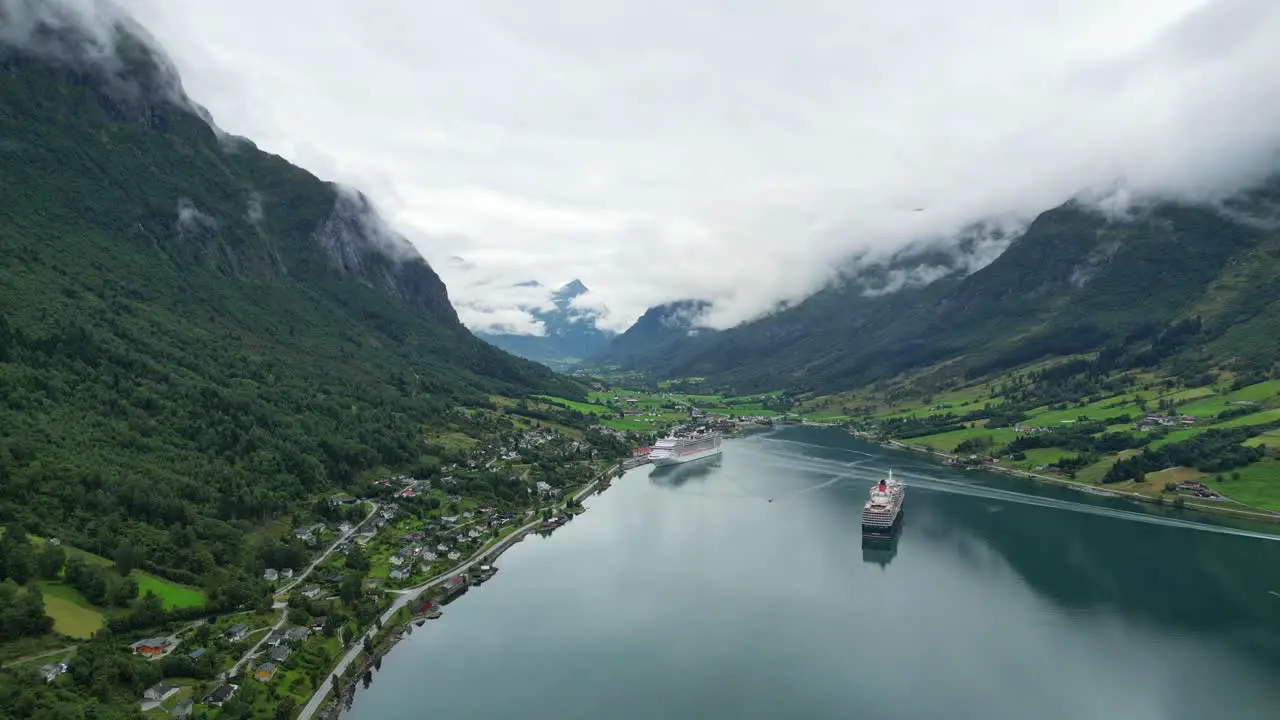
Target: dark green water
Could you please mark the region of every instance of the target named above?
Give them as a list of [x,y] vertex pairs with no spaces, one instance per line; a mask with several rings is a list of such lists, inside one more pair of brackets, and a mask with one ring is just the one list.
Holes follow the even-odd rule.
[[[503,556],[496,579],[468,593],[392,651],[369,689],[358,691],[347,717],[356,720],[392,718],[1120,718],[1280,718],[1280,542],[1247,529],[1197,525],[1203,519],[1187,514],[1154,514],[1135,505],[1099,500],[998,476],[954,471],[863,444],[832,430],[791,429],[726,443],[723,457],[657,471],[644,466],[586,503],[591,510],[548,539],[530,538]],[[864,547],[858,516],[870,484],[889,466],[908,484],[905,521],[895,544]]]

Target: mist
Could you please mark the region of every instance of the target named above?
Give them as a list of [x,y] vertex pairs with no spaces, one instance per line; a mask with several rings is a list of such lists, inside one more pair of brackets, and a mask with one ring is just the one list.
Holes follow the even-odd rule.
[[704,322],[724,328],[804,297],[860,264],[887,262],[906,247],[953,249],[954,263],[902,270],[868,292],[892,292],[948,272],[977,270],[1007,246],[1008,236],[963,249],[967,232],[980,222],[1015,228],[1073,197],[1118,214],[1158,197],[1215,202],[1274,170],[1280,141],[1280,4],[1253,0],[1085,0],[864,3],[707,3],[590,1],[458,3],[389,1],[370,9],[339,0],[273,1],[121,0],[170,54],[190,95],[211,109],[223,127],[320,174],[362,189],[442,275],[463,320],[475,329],[539,332],[525,308],[544,304],[554,287],[577,277],[593,290],[574,305],[599,310],[604,326],[622,330],[648,306],[694,296],[715,302]]

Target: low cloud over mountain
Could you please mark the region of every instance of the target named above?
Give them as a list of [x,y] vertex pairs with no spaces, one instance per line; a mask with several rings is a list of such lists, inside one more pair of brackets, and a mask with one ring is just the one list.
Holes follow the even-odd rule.
[[[1081,0],[870,3],[703,4],[696,14],[674,0],[626,4],[568,0],[557,5],[388,2],[375,11],[338,0],[206,3],[180,0],[126,0],[124,4],[170,48],[192,94],[206,102],[227,130],[256,138],[265,148],[364,189],[441,271],[466,323],[536,332],[537,322],[522,306],[545,301],[560,278],[579,277],[594,290],[579,302],[598,310],[606,327],[625,328],[647,307],[692,296],[715,301],[707,321],[722,328],[803,297],[845,271],[854,259],[875,264],[911,244],[958,245],[977,221],[1022,222],[1077,195],[1114,208],[1153,196],[1216,196],[1256,180],[1280,144],[1280,5],[1262,0]],[[929,279],[924,270],[887,278],[882,291]],[[532,278],[543,288],[515,287]]]

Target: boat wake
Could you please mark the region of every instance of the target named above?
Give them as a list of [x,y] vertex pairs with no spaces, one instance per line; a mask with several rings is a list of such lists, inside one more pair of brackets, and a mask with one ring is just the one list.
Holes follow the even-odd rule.
[[[977,498],[1092,515],[1127,521],[1272,541],[1280,541],[1280,536],[1265,533],[1117,508],[1112,508],[979,485],[963,481],[895,468],[895,473],[904,479],[910,487]],[[796,470],[835,475],[830,479],[818,485],[793,492],[788,497],[838,485],[842,481],[850,481],[845,485],[859,492],[865,492],[865,482],[877,480],[888,468],[867,466],[863,460],[851,463],[795,455],[769,456],[762,453],[758,459],[762,462]],[[765,438],[761,441],[805,445],[813,444],[794,441]]]

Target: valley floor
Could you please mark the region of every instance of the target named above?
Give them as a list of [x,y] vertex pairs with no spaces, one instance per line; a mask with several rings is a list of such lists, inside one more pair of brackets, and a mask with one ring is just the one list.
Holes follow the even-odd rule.
[[[972,465],[1016,475],[1149,500],[1274,520],[1280,510],[1280,378],[1248,383],[1220,374],[1209,384],[1188,386],[1163,378],[1135,374],[1078,398],[1027,407],[1025,390],[1036,372],[1052,365],[1042,365],[924,397],[911,395],[909,382],[888,392],[864,390],[809,401],[803,408],[806,418],[832,418],[849,423],[861,434],[931,453],[948,464]],[[1116,469],[1118,462],[1142,467],[1125,475]]]

